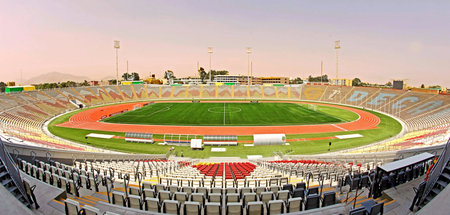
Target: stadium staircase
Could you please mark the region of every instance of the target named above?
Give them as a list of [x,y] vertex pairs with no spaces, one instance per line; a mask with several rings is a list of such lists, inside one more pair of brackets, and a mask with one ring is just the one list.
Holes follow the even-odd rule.
[[433,200],[433,198],[437,196],[441,191],[445,189],[450,182],[450,138],[447,142],[446,146],[443,151],[431,172],[430,171],[429,177],[425,184],[423,192],[423,196],[419,199],[418,204],[419,208],[423,208],[426,204]]
[[29,198],[26,192],[24,184],[21,179],[19,171],[14,164],[13,160],[10,155],[6,150],[2,141],[0,139],[0,179],[1,183],[12,195],[26,206],[31,208],[32,203]]

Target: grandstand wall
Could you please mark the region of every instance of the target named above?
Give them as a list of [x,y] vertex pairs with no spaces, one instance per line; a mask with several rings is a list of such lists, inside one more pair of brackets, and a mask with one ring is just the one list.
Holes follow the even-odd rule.
[[446,95],[421,93],[408,91],[379,88],[298,85],[288,86],[205,86],[201,85],[183,86],[151,85],[123,85],[119,86],[101,86],[66,88],[32,91],[10,94],[0,94],[0,124],[4,134],[30,141],[34,141],[47,147],[64,149],[81,150],[85,151],[85,149],[57,140],[46,135],[42,130],[45,121],[59,114],[76,109],[69,101],[75,99],[83,103],[88,107],[123,102],[152,100],[197,99],[227,99],[262,100],[304,100],[349,105],[385,113],[401,120],[407,132],[419,132],[416,136],[424,136],[420,132],[428,129],[431,133],[438,130],[447,129],[444,133],[448,133],[448,128],[450,124],[450,97]]

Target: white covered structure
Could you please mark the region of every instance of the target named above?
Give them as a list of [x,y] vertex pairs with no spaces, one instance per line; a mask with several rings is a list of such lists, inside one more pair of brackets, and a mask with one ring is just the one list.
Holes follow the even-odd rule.
[[191,139],[190,143],[191,147],[191,149],[203,149],[202,139]]
[[255,146],[260,145],[284,145],[286,142],[286,135],[284,134],[254,134],[254,144]]

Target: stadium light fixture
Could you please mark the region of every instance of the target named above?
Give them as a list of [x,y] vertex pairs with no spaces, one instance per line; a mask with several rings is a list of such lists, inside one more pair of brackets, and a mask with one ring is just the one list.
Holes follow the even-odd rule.
[[338,81],[338,79],[337,81],[338,77],[338,51],[341,47],[340,44],[340,40],[336,41],[335,40],[335,44],[334,48],[336,51],[336,86]]
[[120,47],[120,41],[116,40],[114,42],[114,47],[116,50],[116,84],[117,86],[119,82],[118,81],[119,77],[118,68],[118,51]]
[[248,53],[248,85],[250,85],[250,54],[252,53],[252,49],[251,47],[247,47],[246,50],[247,55]]
[[212,70],[212,61],[213,47],[208,47],[208,52],[210,56],[209,63],[209,80],[210,84],[212,80],[212,74],[211,76]]

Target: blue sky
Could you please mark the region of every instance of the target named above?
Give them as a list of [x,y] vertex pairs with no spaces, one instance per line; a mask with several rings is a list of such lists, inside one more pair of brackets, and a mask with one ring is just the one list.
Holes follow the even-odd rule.
[[0,36],[0,73],[3,81],[18,80],[20,71],[27,77],[54,71],[82,75],[97,79],[115,75],[115,59],[112,40],[120,40],[122,46],[119,52],[120,70],[124,72],[127,59],[131,70],[145,76],[154,73],[161,77],[166,69],[173,70],[178,77],[196,75],[197,62],[205,68],[209,67],[208,45],[213,47],[212,68],[229,70],[231,74],[247,74],[247,62],[246,47],[252,47],[253,73],[257,76],[271,76],[306,77],[310,75],[320,75],[320,61],[324,60],[324,72],[335,78],[336,59],[333,47],[335,40],[341,40],[341,49],[339,55],[339,77],[351,78],[358,77],[364,81],[385,83],[393,79],[406,79],[411,85],[436,84],[450,87],[449,67],[450,43],[450,1],[227,1],[53,1],[48,0],[34,1],[0,1],[0,25],[2,29]]

